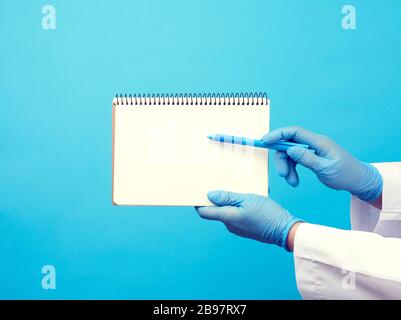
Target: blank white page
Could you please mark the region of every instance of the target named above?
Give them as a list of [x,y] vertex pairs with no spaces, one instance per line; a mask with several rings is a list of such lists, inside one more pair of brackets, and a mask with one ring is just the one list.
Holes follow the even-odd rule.
[[267,149],[218,142],[208,139],[207,135],[216,133],[249,137],[258,139],[269,130],[269,101],[264,98],[262,103],[251,105],[155,105],[117,105],[113,101],[113,203],[117,205],[169,205],[194,206],[211,205],[206,195],[208,191],[216,189],[246,193],[268,195],[268,153]]

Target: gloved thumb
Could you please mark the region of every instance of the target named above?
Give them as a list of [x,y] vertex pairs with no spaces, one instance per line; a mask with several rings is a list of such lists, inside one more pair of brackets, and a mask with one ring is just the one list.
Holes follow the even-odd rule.
[[318,168],[321,163],[321,158],[315,154],[315,153],[308,149],[296,146],[289,148],[287,151],[288,156],[297,163],[298,163],[313,171],[314,171]]
[[243,200],[244,202],[245,196],[245,195],[241,193],[230,192],[226,191],[219,190],[216,190],[208,192],[207,196],[208,196],[209,200],[218,206],[236,206],[240,205]]

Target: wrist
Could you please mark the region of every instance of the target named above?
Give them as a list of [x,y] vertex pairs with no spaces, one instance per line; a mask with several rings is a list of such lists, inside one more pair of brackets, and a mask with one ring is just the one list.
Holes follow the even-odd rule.
[[286,244],[286,249],[291,252],[293,252],[294,248],[295,237],[298,227],[303,223],[305,223],[302,221],[296,221],[291,227],[288,233]]
[[362,162],[362,165],[364,169],[362,175],[361,180],[358,184],[358,187],[351,193],[359,198],[364,201],[371,203],[376,203],[381,197],[383,186],[383,180],[381,175],[377,168],[370,164]]

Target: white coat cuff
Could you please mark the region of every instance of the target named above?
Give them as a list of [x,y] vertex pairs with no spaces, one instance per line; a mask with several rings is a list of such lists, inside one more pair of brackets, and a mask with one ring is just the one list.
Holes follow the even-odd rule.
[[321,281],[320,277],[319,264],[316,259],[317,252],[316,251],[316,244],[320,242],[319,236],[320,232],[314,224],[302,223],[297,229],[294,240],[294,259],[296,275],[296,281],[298,290],[303,298],[304,299],[324,299],[324,294],[321,287]]
[[393,163],[379,163],[374,165],[379,171],[382,176],[383,180],[382,205],[382,212],[401,212],[401,167],[396,165]]
[[382,210],[376,208],[354,196],[351,196],[351,219],[352,229],[362,231],[373,232],[377,226],[381,213],[382,212],[401,212],[401,175],[400,168],[391,163],[378,163],[373,165],[377,168],[381,175],[383,180],[382,205]]

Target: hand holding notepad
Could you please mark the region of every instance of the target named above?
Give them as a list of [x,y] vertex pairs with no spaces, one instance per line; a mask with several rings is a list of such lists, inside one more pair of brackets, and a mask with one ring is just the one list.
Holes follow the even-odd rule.
[[120,205],[179,205],[198,206],[211,204],[206,195],[209,190],[220,189],[268,195],[268,171],[267,150],[240,145],[217,143],[206,138],[210,133],[224,132],[241,136],[259,137],[269,131],[269,101],[264,94],[246,95],[192,95],[144,96],[132,97],[122,96],[116,97],[113,102],[113,203]]

